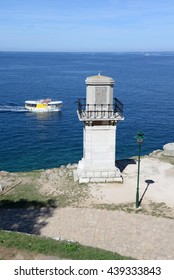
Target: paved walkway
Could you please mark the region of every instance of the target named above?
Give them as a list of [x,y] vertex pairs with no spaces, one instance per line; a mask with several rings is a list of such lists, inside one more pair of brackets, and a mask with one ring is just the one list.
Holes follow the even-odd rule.
[[0,222],[1,228],[8,230],[17,230],[22,232],[33,233],[50,237],[76,241],[82,244],[102,248],[108,250],[117,252],[124,255],[139,259],[174,259],[174,220],[154,217],[140,214],[133,214],[117,211],[112,211],[81,208],[72,208],[50,209],[43,208],[39,209],[31,209],[0,209]]

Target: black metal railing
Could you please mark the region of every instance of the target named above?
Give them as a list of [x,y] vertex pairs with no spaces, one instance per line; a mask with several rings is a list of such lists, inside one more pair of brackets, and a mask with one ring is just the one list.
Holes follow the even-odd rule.
[[120,117],[123,117],[123,104],[116,98],[113,99],[113,104],[86,104],[86,98],[85,98],[80,99],[79,97],[78,102],[78,112],[81,118],[93,118],[97,119],[105,118],[110,119],[115,117],[117,113]]
[[123,116],[123,103],[116,98],[114,98],[114,110],[119,113]]

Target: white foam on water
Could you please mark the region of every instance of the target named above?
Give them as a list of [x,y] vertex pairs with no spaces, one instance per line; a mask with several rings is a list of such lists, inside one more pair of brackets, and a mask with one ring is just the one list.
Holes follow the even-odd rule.
[[24,112],[28,111],[24,108],[26,107],[20,106],[15,106],[17,105],[12,106],[11,104],[11,106],[7,105],[0,105],[0,112]]

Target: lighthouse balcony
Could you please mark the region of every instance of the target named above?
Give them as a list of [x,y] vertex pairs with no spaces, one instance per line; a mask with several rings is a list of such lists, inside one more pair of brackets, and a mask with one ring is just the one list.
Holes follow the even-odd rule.
[[78,99],[78,111],[77,109],[78,116],[80,121],[115,121],[124,120],[123,113],[123,104],[116,98],[113,99],[113,104],[88,104],[86,103],[86,99],[85,98],[83,99]]

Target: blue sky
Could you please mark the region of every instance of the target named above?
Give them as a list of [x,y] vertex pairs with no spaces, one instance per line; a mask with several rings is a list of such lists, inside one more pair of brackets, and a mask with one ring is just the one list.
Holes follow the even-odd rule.
[[4,0],[0,0],[0,51],[174,51],[174,0],[82,0]]

